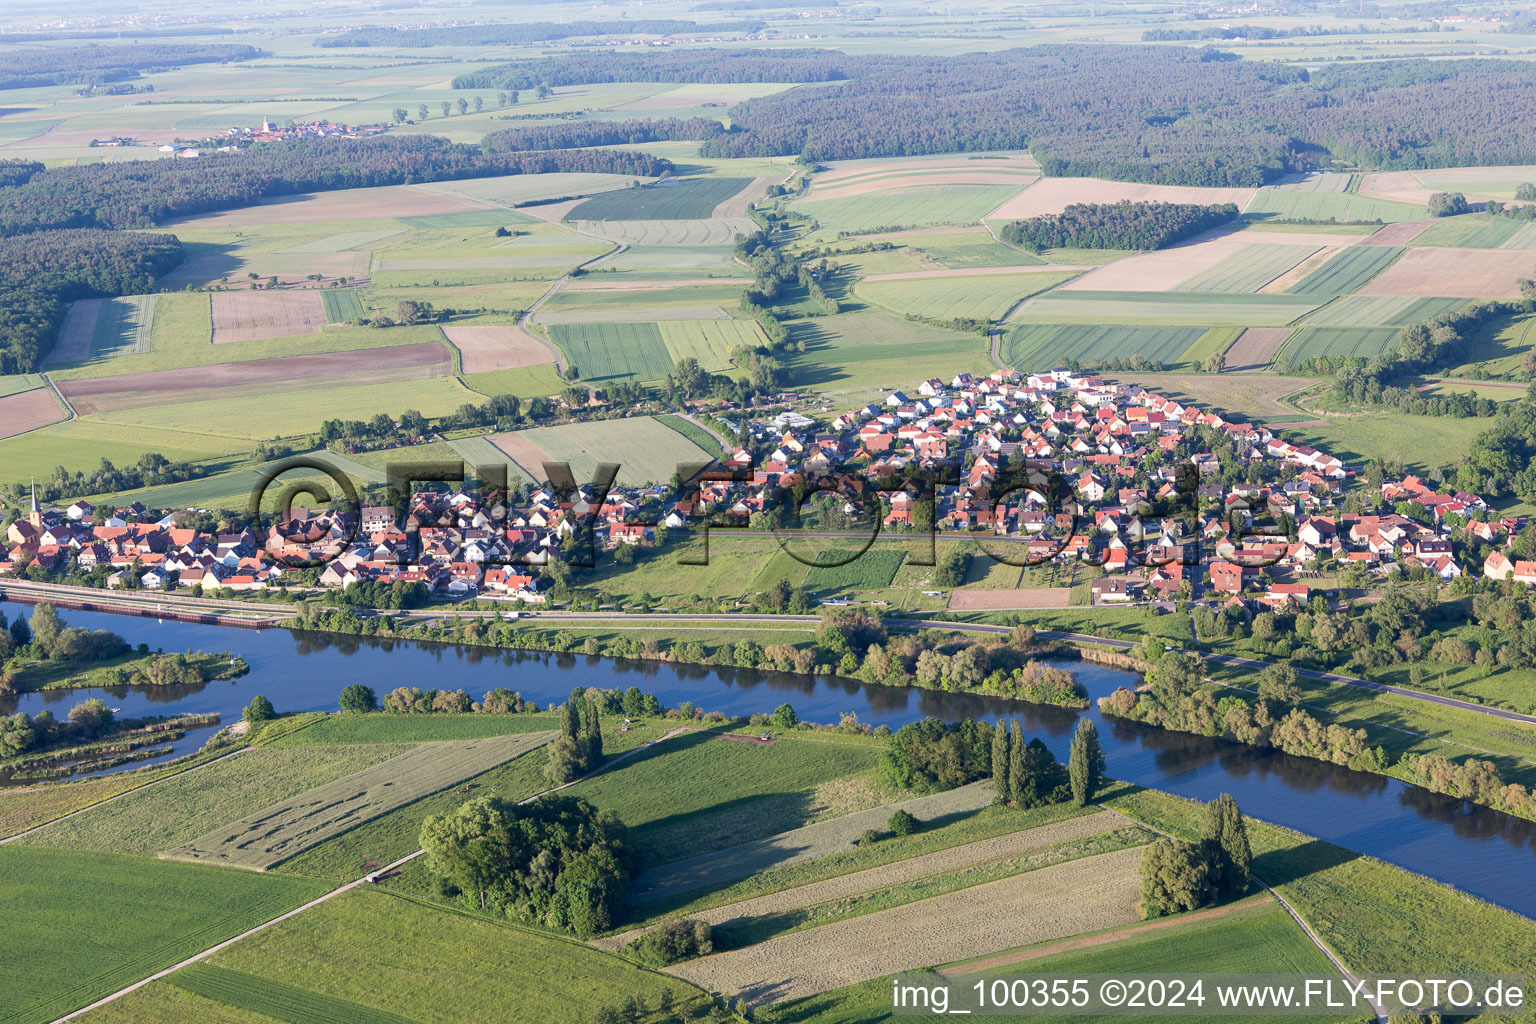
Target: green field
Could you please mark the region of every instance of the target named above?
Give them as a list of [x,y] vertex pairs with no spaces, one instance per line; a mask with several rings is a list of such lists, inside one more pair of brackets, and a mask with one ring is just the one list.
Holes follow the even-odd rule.
[[[1267,897],[1256,899],[1218,918],[1171,919],[1165,927],[1132,926],[1127,936],[1089,935],[1073,941],[1085,948],[1040,955],[1033,946],[1014,951],[1020,957],[1016,963],[970,971],[964,961],[950,969],[962,973],[956,981],[965,987],[985,978],[1007,976],[1079,977],[1088,974],[1158,974],[1177,963],[1179,972],[1234,974],[1291,973],[1343,982],[1325,956],[1277,903]],[[768,1024],[839,1024],[920,1018],[890,1015],[891,983],[886,977],[774,1006],[758,1018]],[[1077,1017],[1073,1020],[1118,1020],[1149,1022],[1167,1019],[1157,1016],[1122,1014],[1112,1017]],[[1244,1014],[1242,1020],[1269,1024],[1294,1018],[1278,1015]],[[1310,1019],[1349,1021],[1355,1017],[1321,1015]],[[1041,1020],[1061,1020],[1065,1017],[1045,1016]]]
[[1121,324],[1135,326],[1182,326],[1196,323],[1212,326],[1285,326],[1319,306],[1324,298],[1289,294],[1230,294],[1126,292],[1059,289],[1033,298],[1024,304],[1014,318],[1018,323]]
[[109,359],[117,356],[141,354],[150,352],[157,295],[140,295],[107,299],[102,302],[99,315],[95,325],[91,343],[91,358]]
[[506,467],[509,485],[520,479],[528,483],[538,483],[528,471],[511,460],[484,435],[457,439],[449,442],[452,453],[466,462],[466,471],[472,474],[481,467],[494,472],[499,467]]
[[[802,585],[805,590],[819,594],[829,594],[841,591],[872,591],[889,587],[905,559],[905,553],[898,550],[872,548],[843,565],[818,565],[810,567]],[[853,553],[845,551],[835,553],[844,558]]]
[[752,320],[689,320],[661,321],[655,325],[659,330],[661,339],[673,365],[688,357],[694,359],[706,370],[715,371],[724,370],[732,366],[731,353],[741,347],[756,348],[767,344],[760,327]]
[[1044,264],[1044,260],[1014,247],[991,240],[989,236],[980,232],[961,233],[927,236],[911,240],[910,246],[925,256],[947,269],[960,269],[1033,265]]
[[334,323],[365,316],[365,310],[358,291],[354,289],[325,289],[321,294],[324,311],[327,321]]
[[1179,356],[1179,362],[1201,367],[1210,356],[1225,353],[1247,329],[1234,327],[1209,328]]
[[933,224],[975,224],[1020,191],[1016,186],[958,185],[903,188],[837,199],[796,201],[790,209],[817,220],[824,230],[868,231],[876,228],[918,226]]
[[534,428],[517,433],[548,457],[548,461],[569,463],[578,482],[592,480],[598,462],[619,463],[618,482],[626,486],[639,486],[646,483],[668,481],[681,464],[703,464],[714,457],[714,450],[707,452],[679,433],[649,417],[635,417]]
[[732,248],[727,245],[633,245],[596,265],[594,269],[642,272],[648,277],[655,277],[667,271],[687,272],[689,277],[712,276],[739,276],[743,270],[742,266],[734,261]]
[[444,742],[412,748],[388,760],[261,809],[233,823],[224,823],[206,834],[170,849],[165,855],[174,859],[263,870],[392,810],[535,750],[554,737],[553,731]]
[[[431,191],[461,196],[481,202],[510,207],[532,202],[574,196],[609,193],[615,190],[627,190],[633,184],[644,179],[626,175],[602,173],[557,172],[545,174],[520,174],[427,183],[421,187]],[[500,223],[511,223],[504,214],[497,214],[504,219]]]
[[1318,268],[1287,289],[1288,294],[1307,295],[1333,294],[1346,295],[1357,290],[1383,271],[1405,251],[1403,247],[1358,245],[1346,248],[1329,259]]
[[713,452],[721,447],[720,442],[716,437],[703,428],[679,415],[668,414],[656,416],[656,421],[677,432],[704,451]]
[[659,329],[654,322],[551,324],[547,328],[551,340],[565,355],[568,366],[575,367],[582,379],[594,382],[619,379],[658,380],[673,372],[674,364]]
[[27,374],[0,375],[0,398],[36,389],[45,385],[40,374],[29,373]]
[[1357,194],[1332,192],[1307,192],[1276,188],[1261,188],[1244,210],[1245,219],[1263,221],[1268,219],[1352,222],[1393,222],[1419,220],[1426,216],[1425,208],[1417,205],[1364,197]]
[[17,841],[17,845],[123,853],[152,854],[188,841],[227,822],[234,821],[261,808],[367,768],[400,753],[399,747],[334,746],[252,749],[140,789],[111,802],[50,825]]
[[414,229],[482,227],[493,227],[535,223],[534,218],[522,213],[505,210],[474,210],[453,213],[398,217],[398,222]]
[[1029,296],[1045,291],[1077,276],[1077,272],[1031,273],[922,278],[859,282],[855,290],[863,298],[901,314],[910,314],[943,321],[960,318],[1002,319],[1017,303]]
[[1256,244],[1244,246],[1230,259],[1183,282],[1178,287],[1178,291],[1228,293],[1254,292],[1297,265],[1318,250],[1315,245]]
[[324,893],[329,885],[308,879],[272,876],[102,853],[24,848],[14,845],[0,848],[0,913],[6,921],[6,956],[0,958],[0,1020],[10,1024],[43,1024]]
[[828,742],[785,737],[766,745],[727,739],[703,732],[676,738],[629,759],[622,770],[577,784],[566,792],[586,798],[599,807],[614,810],[630,828],[630,838],[650,866],[740,844],[802,826],[829,810],[817,800],[816,788],[824,783],[869,772],[878,762],[879,746],[857,742]]
[[523,399],[560,394],[566,385],[552,362],[540,365],[462,375],[463,383],[482,396],[515,395]]
[[1467,341],[1462,365],[1448,369],[1448,375],[1459,375],[1478,368],[1491,375],[1509,377],[1519,370],[1524,354],[1536,346],[1536,316],[1523,315],[1506,319],[1500,318],[1483,325]]
[[1460,308],[1467,300],[1460,298],[1429,298],[1409,296],[1377,295],[1343,295],[1302,318],[1299,323],[1305,326],[1390,326],[1397,327],[1429,320]]
[[785,356],[795,387],[816,387],[836,393],[855,393],[911,387],[914,381],[937,373],[948,377],[962,371],[978,371],[990,368],[986,339],[974,334],[964,334],[909,321],[882,310],[869,308],[827,317],[812,317],[788,323],[791,340],[804,346],[804,352]]
[[1208,333],[1204,327],[1155,327],[1139,328],[1109,325],[1047,325],[1025,324],[1010,330],[1000,345],[1000,354],[1004,362],[1016,368],[1039,370],[1061,365],[1070,359],[1102,361],[1139,354],[1154,362],[1168,364],[1183,361],[1188,350],[1200,344]]
[[1285,344],[1278,355],[1294,363],[1318,357],[1356,357],[1368,359],[1395,347],[1398,328],[1381,328],[1305,327],[1297,331]]
[[320,717],[274,741],[274,746],[340,745],[382,743],[410,743],[472,739],[530,733],[556,728],[558,724],[554,717],[546,715],[454,714],[404,715],[386,712],[333,714]]
[[1324,426],[1292,427],[1306,443],[1350,462],[1362,462],[1368,459],[1400,461],[1408,472],[1423,474],[1462,458],[1476,436],[1489,428],[1493,420],[1481,418],[1426,417],[1392,412],[1383,412],[1331,422]]
[[170,975],[166,982],[174,988],[226,1008],[257,1014],[279,1021],[344,1021],[350,1024],[414,1024],[409,1018],[265,978],[198,962]]
[[576,221],[706,219],[711,216],[715,207],[740,192],[751,183],[752,178],[714,177],[674,178],[643,187],[607,192],[590,199],[571,210],[566,216],[567,220]]

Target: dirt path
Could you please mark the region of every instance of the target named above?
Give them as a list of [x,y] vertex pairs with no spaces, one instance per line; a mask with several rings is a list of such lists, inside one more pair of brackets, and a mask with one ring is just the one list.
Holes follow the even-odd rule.
[[946,978],[976,973],[996,967],[1019,963],[1071,950],[1093,947],[1120,941],[1135,935],[1167,928],[1193,921],[1224,917],[1236,912],[1257,905],[1257,901],[1245,900],[1221,906],[1123,928],[1110,932],[1060,941],[1047,946],[1001,954],[981,960],[966,962],[964,966],[939,970],[939,974]]

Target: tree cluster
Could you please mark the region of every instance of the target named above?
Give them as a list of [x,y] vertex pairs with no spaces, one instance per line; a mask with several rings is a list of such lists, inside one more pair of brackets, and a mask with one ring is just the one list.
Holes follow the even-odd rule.
[[1025,740],[1020,722],[1015,719],[1010,722],[1000,721],[992,731],[990,755],[990,773],[994,781],[995,801],[1023,808],[1031,808],[1062,802],[1070,797],[1071,791],[1066,774],[1040,738]]
[[227,44],[137,44],[109,46],[94,45],[11,50],[0,56],[0,90],[71,84],[100,84],[135,77],[142,72],[151,72],[189,65],[249,60],[260,55],[260,51],[250,46]]
[[1150,250],[1163,248],[1236,219],[1240,212],[1233,203],[1206,206],[1157,202],[1132,202],[1128,200],[1112,204],[1069,204],[1061,214],[1039,216],[1006,224],[1000,234],[1004,241],[1037,252],[1051,248],[1072,248]]
[[669,920],[661,926],[645,933],[625,946],[625,952],[637,961],[655,968],[659,968],[712,953],[714,949],[711,926],[706,921],[691,919]]
[[603,743],[601,731],[600,698],[591,695],[583,688],[577,688],[560,708],[559,735],[549,744],[546,774],[554,784],[564,784],[600,766],[603,760]]
[[757,82],[800,83],[838,81],[877,69],[890,56],[852,55],[833,50],[795,48],[738,50],[711,48],[636,54],[574,53],[495,66],[457,76],[451,81],[454,89],[528,89],[541,83],[556,86],[626,82],[670,82],[691,84],[753,83]]
[[695,116],[691,118],[638,119],[618,121],[565,121],[499,130],[484,135],[480,146],[488,153],[557,150],[602,146],[629,145],[661,141],[696,141],[711,138],[725,131],[719,120]]
[[444,895],[458,896],[474,907],[588,937],[611,927],[620,910],[633,865],[633,856],[623,842],[624,828],[620,819],[576,797],[548,796],[525,806],[488,796],[470,800],[449,813],[428,817],[419,836],[428,866]]
[[1199,842],[1193,843],[1166,837],[1156,840],[1145,848],[1140,866],[1142,913],[1149,918],[1193,910],[1219,901],[1237,898],[1247,893],[1251,878],[1252,855],[1245,820],[1230,794],[1222,794],[1207,806]]
[[991,775],[993,726],[970,719],[949,723],[930,717],[903,726],[894,733],[882,755],[882,767],[885,774],[897,787],[919,793],[929,793],[952,789]]

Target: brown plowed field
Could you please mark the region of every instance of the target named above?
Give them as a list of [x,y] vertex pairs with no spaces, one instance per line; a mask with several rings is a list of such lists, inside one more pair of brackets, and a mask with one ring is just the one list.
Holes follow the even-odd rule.
[[1486,249],[1418,247],[1409,249],[1397,261],[1359,290],[1359,294],[1384,295],[1442,296],[1448,292],[1460,296],[1514,300],[1520,298],[1519,280],[1531,277],[1536,271],[1536,251]]
[[247,291],[243,292],[215,292],[212,296],[212,343],[218,345],[245,341],[319,333],[327,321],[320,292],[316,291]]
[[81,415],[165,403],[170,395],[215,399],[223,389],[281,390],[298,382],[309,384],[328,378],[338,383],[360,383],[388,379],[411,379],[449,374],[452,360],[441,344],[427,342],[410,345],[219,364],[60,382],[59,388]]
[[519,326],[511,325],[465,325],[442,328],[444,334],[460,353],[464,373],[470,374],[545,364],[555,362],[554,355],[550,348]]
[[1415,239],[1432,225],[1432,220],[1425,220],[1395,223],[1387,225],[1358,243],[1365,246],[1398,246],[1405,245]]
[[1226,353],[1226,368],[1228,372],[1263,368],[1269,364],[1292,332],[1292,328],[1248,328]]
[[514,464],[522,469],[534,480],[544,480],[543,462],[556,461],[516,431],[489,436],[488,440],[508,457]]
[[734,196],[719,203],[712,212],[711,219],[746,218],[752,204],[765,196],[769,187],[777,183],[781,178],[770,176],[759,176]]
[[66,418],[66,414],[48,388],[42,387],[0,398],[0,438],[13,437]]

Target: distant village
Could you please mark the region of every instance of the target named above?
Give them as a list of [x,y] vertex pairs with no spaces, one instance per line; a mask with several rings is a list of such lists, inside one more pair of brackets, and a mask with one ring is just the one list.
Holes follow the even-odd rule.
[[[298,509],[265,529],[209,534],[181,525],[185,511],[150,510],[139,504],[101,510],[83,499],[63,508],[32,508],[7,528],[0,574],[38,565],[54,574],[107,567],[106,587],[248,591],[292,583],[289,565],[325,563],[318,585],[343,589],[363,581],[421,583],[440,599],[491,598],[536,605],[546,601],[546,570],[570,535],[589,529],[597,545],[643,550],[709,520],[751,524],[806,481],[838,473],[841,512],[854,521],[876,515],[896,537],[920,524],[913,490],[876,491],[871,482],[949,466],[959,474],[959,486],[941,489],[932,509],[935,529],[976,533],[1019,543],[1031,564],[1089,564],[1094,603],[1200,599],[1249,609],[1301,607],[1317,596],[1305,579],[1324,566],[1382,579],[1411,567],[1445,582],[1467,573],[1452,540],[1453,526],[1492,550],[1477,568],[1490,577],[1536,584],[1536,562],[1516,558],[1508,546],[1525,521],[1495,516],[1477,494],[1439,488],[1416,476],[1385,479],[1350,512],[1340,493],[1357,472],[1332,455],[1280,439],[1261,425],[1237,422],[1136,386],[1109,383],[1091,374],[1059,370],[1027,375],[1009,371],[932,380],[833,418],[826,430],[794,411],[746,427],[751,441],[722,459],[717,473],[679,494],[666,484],[561,495],[539,486],[514,505],[461,488],[413,493],[401,522],[391,505],[365,505],[355,514]],[[1030,469],[1049,470],[1071,486],[1077,508],[1050,507],[1043,493],[1022,488],[994,499],[1002,474],[1022,459]],[[1188,515],[1149,514],[1192,495]],[[1285,526],[1234,538],[1233,530],[1263,521]]]
[[[229,152],[244,149],[255,143],[276,142],[324,138],[367,138],[387,132],[391,126],[383,124],[355,126],[330,121],[295,122],[280,128],[264,118],[259,127],[229,127],[219,134],[206,139],[160,144],[158,151],[183,158],[195,158],[208,151]],[[91,139],[90,147],[131,147],[149,143],[140,143],[135,136],[115,136]]]

